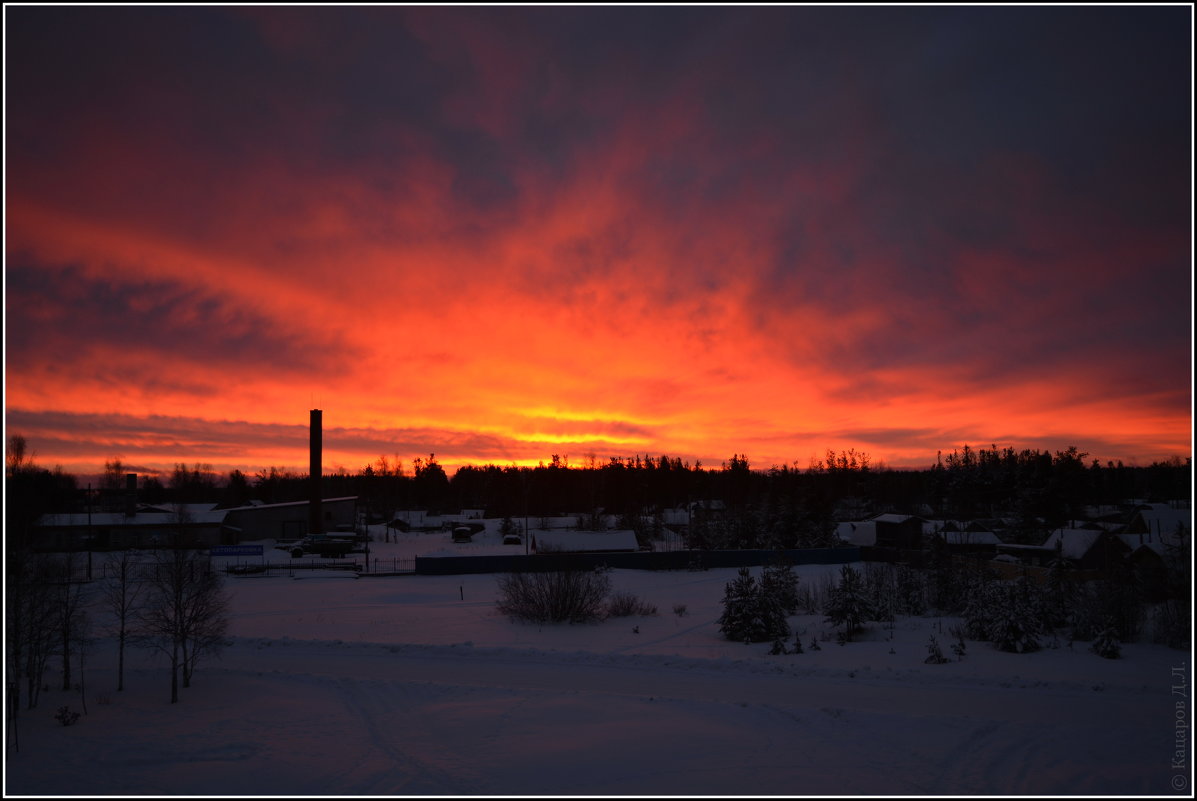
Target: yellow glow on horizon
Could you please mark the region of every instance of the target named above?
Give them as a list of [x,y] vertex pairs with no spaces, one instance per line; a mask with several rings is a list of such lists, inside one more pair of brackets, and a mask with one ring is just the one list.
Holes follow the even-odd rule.
[[589,445],[599,443],[604,443],[614,445],[645,445],[651,441],[642,437],[623,437],[594,433],[581,433],[566,435],[560,435],[535,432],[530,434],[514,434],[513,439],[522,442],[532,444],[546,443],[551,444],[579,444]]
[[614,412],[586,409],[571,410],[558,407],[538,406],[536,407],[516,408],[509,410],[513,413],[529,419],[545,419],[578,422],[618,422],[626,424],[647,426],[656,425],[661,421],[647,418],[637,418],[624,411]]

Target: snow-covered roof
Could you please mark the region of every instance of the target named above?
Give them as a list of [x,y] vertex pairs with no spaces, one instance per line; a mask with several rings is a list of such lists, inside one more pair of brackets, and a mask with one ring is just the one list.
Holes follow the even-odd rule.
[[614,530],[602,532],[588,531],[550,531],[533,529],[530,534],[538,552],[556,551],[569,552],[598,551],[638,551],[639,545],[633,530]]
[[181,509],[190,514],[203,513],[215,510],[217,505],[216,503],[208,502],[203,503],[168,504],[143,505],[139,505],[136,511],[151,513],[155,512],[162,513],[170,513],[175,511]]
[[1115,535],[1134,552],[1142,548],[1146,548],[1162,556],[1170,556],[1173,552],[1173,543],[1161,541],[1160,538],[1145,534],[1119,534]]
[[1169,541],[1176,541],[1178,537],[1191,537],[1192,508],[1173,508],[1167,504],[1151,504],[1149,508],[1139,510],[1132,521],[1131,527],[1136,531],[1141,530]]
[[[257,510],[301,506],[310,504],[310,500],[303,500],[299,501],[285,502],[268,504],[248,505],[219,510],[223,513],[228,512],[246,510]],[[320,503],[329,503],[353,501],[357,500],[359,496],[343,496],[345,497],[327,498],[323,498]]]
[[1089,551],[1103,534],[1103,530],[1073,528],[1061,528],[1052,532],[1040,547],[1059,550],[1062,557],[1073,560],[1079,560]]
[[1138,539],[1138,535],[1119,535],[1119,538],[1132,549],[1132,557],[1140,554],[1140,551],[1148,551],[1162,557],[1166,557],[1170,556],[1169,547],[1165,544],[1158,541],[1148,541],[1140,543]]
[[912,515],[889,513],[885,513],[873,516],[872,521],[886,523],[905,523],[915,517]]

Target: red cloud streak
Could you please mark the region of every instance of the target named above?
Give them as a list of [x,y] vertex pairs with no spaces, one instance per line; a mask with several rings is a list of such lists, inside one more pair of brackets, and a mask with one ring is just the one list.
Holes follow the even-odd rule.
[[882,106],[863,69],[830,63],[820,73],[750,19],[735,37],[759,35],[771,62],[744,38],[650,28],[626,42],[616,26],[593,42],[610,59],[601,67],[563,45],[573,18],[428,9],[370,16],[403,40],[392,53],[356,16],[338,17],[344,38],[328,38],[306,12],[234,12],[243,43],[223,42],[242,77],[174,60],[168,47],[154,52],[162,68],[103,65],[131,81],[102,83],[92,97],[68,71],[43,86],[17,53],[10,113],[15,141],[45,144],[9,152],[6,233],[6,428],[27,438],[41,461],[92,474],[110,457],[164,472],[179,461],[252,471],[274,464],[305,471],[307,409],[325,409],[325,467],[355,470],[384,454],[408,460],[435,452],[440,463],[534,463],[550,456],[666,454],[712,465],[741,452],[757,467],[807,462],[830,449],[868,451],[875,463],[922,468],[960,444],[1082,449],[1099,458],[1141,463],[1192,454],[1191,349],[1175,320],[1189,277],[1188,229],[1170,216],[1130,219],[1119,213],[1119,187],[1145,197],[1148,170],[1101,168],[1110,195],[1080,191],[1073,176],[1023,144],[974,145],[964,173],[949,164],[950,148],[922,151],[909,135],[924,98]]

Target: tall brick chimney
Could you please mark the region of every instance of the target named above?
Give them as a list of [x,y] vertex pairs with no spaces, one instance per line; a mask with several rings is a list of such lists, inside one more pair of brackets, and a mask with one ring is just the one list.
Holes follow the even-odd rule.
[[323,528],[321,504],[322,446],[322,411],[314,408],[310,413],[310,485],[309,534],[324,534]]

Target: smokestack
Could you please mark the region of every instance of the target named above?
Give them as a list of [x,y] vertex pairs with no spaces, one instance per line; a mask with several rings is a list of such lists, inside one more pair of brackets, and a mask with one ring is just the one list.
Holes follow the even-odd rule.
[[125,512],[127,516],[132,517],[136,514],[137,502],[137,473],[126,473],[126,488],[125,497],[126,505]]
[[309,534],[323,534],[321,507],[322,444],[322,411],[314,408],[310,413],[310,491]]

